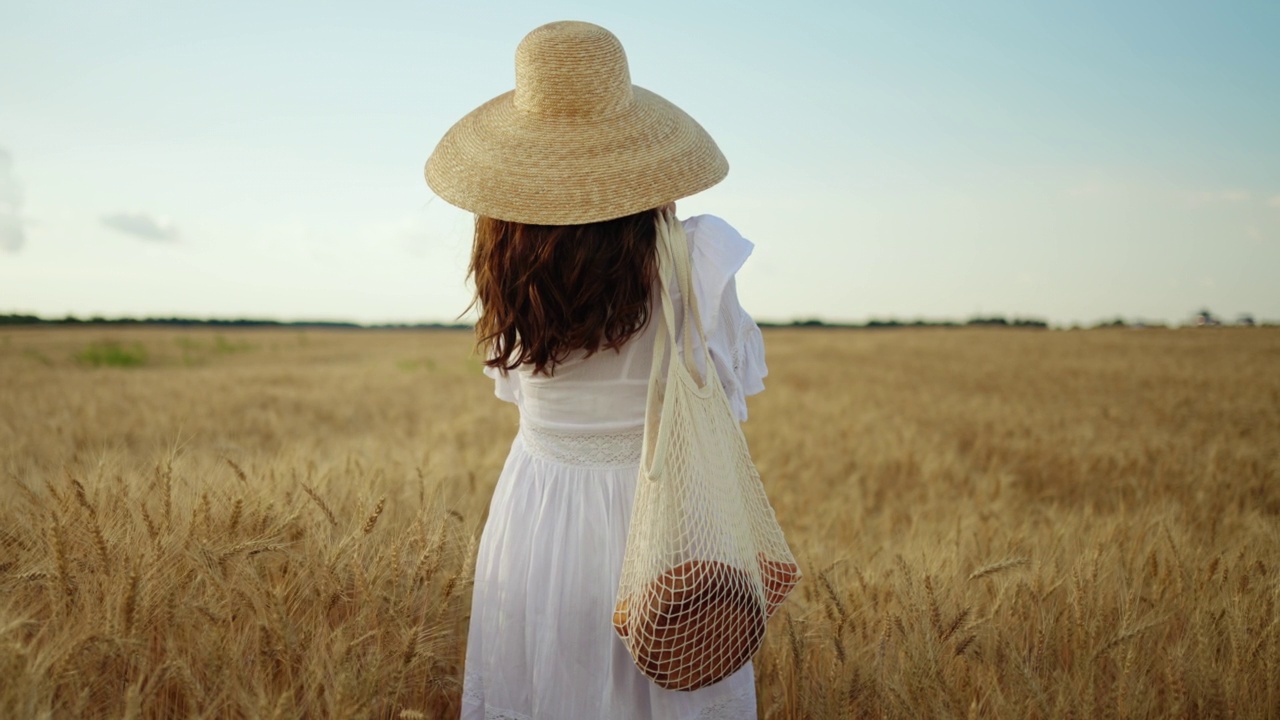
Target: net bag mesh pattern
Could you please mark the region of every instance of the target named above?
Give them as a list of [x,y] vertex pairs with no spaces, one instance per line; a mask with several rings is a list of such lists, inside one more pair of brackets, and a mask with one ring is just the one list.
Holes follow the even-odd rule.
[[[718,682],[744,666],[761,646],[767,621],[799,581],[801,573],[779,527],[737,421],[710,358],[691,282],[687,237],[672,213],[665,211],[657,224],[663,328],[655,340],[640,472],[612,624],[641,671],[663,689],[692,691]],[[678,284],[683,301],[683,346],[678,340],[669,274]],[[701,372],[694,353],[703,357]]]

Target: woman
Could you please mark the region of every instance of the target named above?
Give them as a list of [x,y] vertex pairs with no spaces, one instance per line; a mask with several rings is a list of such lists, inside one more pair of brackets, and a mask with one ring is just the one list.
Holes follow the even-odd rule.
[[[469,113],[444,136],[425,167],[428,184],[442,198],[477,215],[471,270],[480,316],[476,329],[498,397],[520,406],[520,427],[494,493],[478,552],[462,712],[464,719],[630,719],[754,718],[757,710],[751,664],[717,684],[692,692],[663,691],[638,671],[611,624],[637,475],[655,331],[656,222],[677,200],[708,188],[727,175],[727,162],[706,132],[686,114],[657,95],[632,85],[622,46],[610,32],[592,24],[564,21],[537,28],[521,41],[516,56],[516,88]],[[705,216],[684,221],[700,312],[713,360],[739,420],[746,417],[745,396],[761,391],[766,371],[759,329],[738,304],[733,278],[753,247],[721,219]]]

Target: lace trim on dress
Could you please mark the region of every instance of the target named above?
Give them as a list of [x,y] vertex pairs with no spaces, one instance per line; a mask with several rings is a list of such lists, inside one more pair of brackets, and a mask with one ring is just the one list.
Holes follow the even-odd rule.
[[[755,718],[755,684],[744,683],[732,694],[699,709],[693,720],[738,720],[749,717]],[[533,720],[530,715],[513,711],[486,707],[483,681],[479,673],[469,671],[464,674],[463,706],[484,707],[484,720]]]
[[467,670],[464,675],[463,700],[464,704],[481,705],[484,703],[484,695],[483,682],[478,673]]
[[466,671],[465,675],[463,695],[464,717],[468,717],[467,707],[484,709],[483,720],[532,720],[531,716],[513,711],[490,708],[485,704],[485,695],[483,687],[483,682],[478,674]]
[[756,717],[755,689],[753,684],[744,684],[739,691],[699,710],[696,716],[696,720],[738,720]]
[[520,432],[525,449],[530,455],[556,463],[589,468],[617,468],[639,465],[644,428],[609,432],[576,432],[553,430],[525,423],[521,425]]
[[485,720],[532,720],[531,716],[510,711],[497,710],[486,708],[484,716]]

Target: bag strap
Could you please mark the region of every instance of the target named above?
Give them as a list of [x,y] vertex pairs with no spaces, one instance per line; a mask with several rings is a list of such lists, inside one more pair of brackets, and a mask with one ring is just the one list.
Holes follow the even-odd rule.
[[[658,261],[658,291],[662,305],[661,321],[665,328],[656,333],[647,394],[644,434],[641,458],[641,476],[656,480],[664,463],[665,448],[659,447],[663,412],[662,374],[669,347],[672,355],[667,371],[669,380],[680,371],[676,361],[684,363],[684,370],[696,384],[706,389],[709,383],[719,383],[711,358],[693,288],[687,239],[683,227],[670,210],[664,210],[656,222],[656,250]],[[676,314],[669,276],[673,273],[681,290],[685,352],[681,353],[676,333]],[[700,373],[692,356],[695,328],[702,345],[705,371]]]
[[[696,295],[694,289],[687,236],[682,225],[671,210],[663,210],[657,222],[657,248],[659,263],[659,287],[663,309],[663,319],[667,331],[664,338],[674,350],[677,346],[674,302],[668,277],[668,272],[674,272],[682,301],[683,331],[683,352],[678,353],[692,377],[703,387],[714,372]],[[654,365],[651,371],[651,382],[659,375],[666,344],[655,341]],[[694,348],[700,342],[704,363],[701,373],[694,359]]]

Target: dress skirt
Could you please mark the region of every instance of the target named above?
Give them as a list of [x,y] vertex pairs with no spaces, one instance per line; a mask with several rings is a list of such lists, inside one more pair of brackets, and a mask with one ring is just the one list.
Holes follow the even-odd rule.
[[633,504],[641,440],[640,429],[588,435],[547,433],[525,425],[514,440],[493,496],[478,551],[466,661],[462,719],[467,720],[692,720],[749,719],[757,717],[752,664],[717,684],[692,693],[661,689],[640,673],[612,626],[612,615]]

